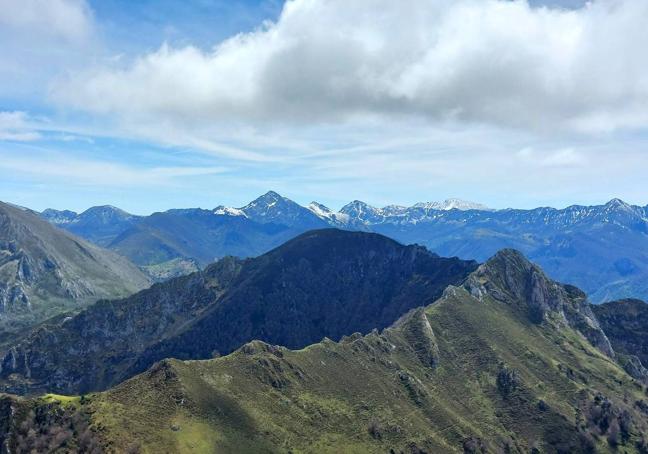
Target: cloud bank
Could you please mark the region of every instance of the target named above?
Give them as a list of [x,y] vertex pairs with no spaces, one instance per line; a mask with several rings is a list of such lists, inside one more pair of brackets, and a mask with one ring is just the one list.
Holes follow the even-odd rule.
[[642,57],[648,37],[648,2],[633,0],[596,0],[577,10],[532,7],[525,1],[483,0],[410,0],[407,5],[389,0],[288,0],[279,19],[253,32],[232,37],[210,50],[163,45],[160,49],[119,66],[101,67],[80,73],[56,84],[51,95],[61,104],[90,112],[114,116],[124,121],[154,124],[161,121],[190,125],[239,122],[250,124],[317,124],[370,118],[419,117],[434,122],[456,121],[535,130],[561,130],[599,133],[623,129],[645,129],[648,124],[648,60]]

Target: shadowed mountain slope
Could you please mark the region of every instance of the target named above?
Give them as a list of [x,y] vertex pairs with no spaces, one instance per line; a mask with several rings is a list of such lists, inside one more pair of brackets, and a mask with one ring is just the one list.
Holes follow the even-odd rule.
[[166,360],[109,391],[80,398],[49,396],[34,400],[7,399],[13,407],[5,438],[7,446],[30,445],[21,435],[30,425],[43,426],[29,412],[75,416],[95,428],[90,438],[69,437],[70,446],[92,440],[108,452],[219,452],[280,453],[296,452],[329,453],[482,453],[489,452],[530,453],[644,452],[647,448],[648,418],[646,388],[619,368],[603,339],[587,333],[599,331],[581,294],[546,278],[542,272],[513,251],[504,251],[483,265],[461,286],[450,286],[434,304],[411,311],[386,330],[344,337],[337,343],[327,339],[297,352],[254,340],[228,356],[204,361]]
[[328,229],[309,232],[260,257],[243,261],[231,258],[221,260],[204,271],[156,285],[150,289],[121,301],[102,301],[74,317],[39,327],[23,341],[7,349],[0,363],[0,376],[7,390],[17,393],[45,390],[77,392],[106,388],[147,368],[156,361],[168,357],[205,359],[215,354],[226,354],[254,339],[300,348],[327,337],[338,339],[343,335],[386,327],[411,308],[429,304],[440,296],[445,287],[462,282],[477,266],[475,262],[440,257],[419,246],[404,246],[381,235]]

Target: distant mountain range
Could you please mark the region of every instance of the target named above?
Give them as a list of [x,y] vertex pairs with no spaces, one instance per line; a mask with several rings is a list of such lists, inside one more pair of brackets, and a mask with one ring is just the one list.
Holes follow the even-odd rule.
[[126,256],[140,266],[155,268],[160,275],[175,275],[195,269],[191,261],[202,267],[223,256],[253,257],[257,256],[310,229],[327,227],[378,232],[407,244],[418,243],[441,255],[483,261],[503,248],[516,248],[541,265],[553,278],[582,287],[594,302],[633,297],[648,299],[648,207],[633,206],[617,199],[600,206],[573,206],[563,209],[546,208],[493,210],[479,204],[452,199],[441,202],[418,203],[410,207],[397,206],[373,207],[361,201],[352,201],[337,212],[315,201],[304,207],[271,191],[241,208],[219,206],[212,210],[196,209],[171,210],[147,216],[134,216],[113,207],[96,207],[79,214],[66,211],[47,210],[41,214],[52,223]]
[[129,295],[150,285],[150,280],[141,270],[125,258],[113,252],[106,250],[54,227],[29,210],[6,204],[0,202],[0,344],[24,332],[26,328],[62,312],[76,310],[102,298],[115,298]]
[[[51,452],[200,452],[461,453],[644,453],[648,448],[647,373],[638,358],[647,326],[646,304],[638,301],[591,306],[581,290],[554,281],[517,251],[504,249],[482,264],[438,257],[419,246],[404,246],[377,234],[329,229],[309,232],[258,258],[245,260],[226,258],[200,272],[160,284],[122,301],[101,302],[71,318],[55,320],[34,330],[28,338],[6,350],[0,367],[0,379],[26,391],[102,388],[138,371],[136,364],[147,370],[105,391],[78,396],[45,395],[33,398],[0,395],[0,444],[10,452],[37,452],[43,445]],[[204,359],[184,361],[163,357]],[[623,325],[632,331],[623,338]]]

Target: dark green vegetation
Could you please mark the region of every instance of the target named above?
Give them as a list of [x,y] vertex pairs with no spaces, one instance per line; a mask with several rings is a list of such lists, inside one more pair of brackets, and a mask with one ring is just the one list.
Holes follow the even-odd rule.
[[[20,426],[32,424],[30,414],[57,414],[87,422],[93,436],[86,436],[107,452],[279,452],[382,453],[509,452],[514,453],[647,452],[648,400],[645,386],[628,375],[615,361],[616,357],[582,293],[573,287],[556,284],[515,251],[503,251],[477,269],[462,285],[448,287],[441,298],[429,306],[411,311],[386,330],[344,337],[338,343],[328,340],[295,351],[254,340],[228,356],[202,361],[165,360],[109,391],[76,398],[53,396],[29,400],[7,398],[3,401],[5,417],[4,440],[9,449],[24,441]],[[79,444],[84,424],[66,441],[73,452]],[[47,427],[40,427],[32,443],[49,436]]]
[[163,358],[202,359],[231,352],[245,343],[257,339],[294,348],[301,348],[327,337],[337,339],[357,331],[363,333],[388,326],[410,309],[431,303],[439,297],[447,286],[460,284],[477,266],[475,262],[440,257],[419,246],[404,246],[381,235],[328,229],[309,232],[258,258],[244,260],[225,258],[200,272],[159,284],[124,300],[102,301],[73,317],[56,319],[37,328],[22,340],[6,349],[0,361],[0,378],[6,391],[17,393],[45,391],[77,393],[106,388],[144,370]]
[[79,215],[68,212],[47,211],[44,216],[59,225],[120,253],[142,266],[156,265],[180,258],[193,259],[201,266],[228,255],[243,257],[257,256],[308,230],[328,226],[381,233],[405,244],[418,243],[441,255],[484,261],[503,248],[516,248],[542,266],[553,278],[576,285],[587,292],[591,301],[598,303],[628,297],[648,298],[648,207],[631,206],[618,199],[601,206],[571,206],[564,209],[540,208],[529,210],[440,210],[429,204],[418,204],[408,208],[395,206],[376,208],[359,201],[352,202],[336,213],[317,203],[303,207],[271,191],[240,209],[220,207],[213,210],[190,209],[169,211],[145,217],[136,217],[110,207],[97,207]]
[[77,310],[101,298],[114,298],[126,296],[147,287],[150,281],[139,269],[126,259],[71,235],[54,227],[31,211],[0,203],[0,345],[9,341],[27,328],[62,312]]

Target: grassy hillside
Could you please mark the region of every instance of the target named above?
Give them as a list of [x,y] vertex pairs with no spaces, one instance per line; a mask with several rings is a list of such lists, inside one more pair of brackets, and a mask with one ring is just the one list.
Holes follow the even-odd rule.
[[[648,431],[648,396],[645,387],[625,373],[614,360],[614,354],[593,346],[583,332],[589,329],[573,316],[561,317],[582,306],[580,300],[548,280],[532,269],[524,274],[535,291],[520,299],[513,291],[527,287],[502,277],[514,275],[509,268],[518,258],[509,256],[490,267],[481,267],[463,287],[449,287],[441,299],[424,309],[416,309],[382,332],[350,336],[337,343],[329,340],[295,351],[255,341],[224,357],[203,361],[166,360],[109,391],[77,398],[48,397],[21,403],[25,411],[13,423],[15,428],[29,419],[28,408],[52,410],[53,400],[86,417],[94,440],[108,452],[248,452],[336,453],[539,452],[647,452],[645,435]],[[551,302],[540,318],[530,308],[538,303],[538,293],[544,292],[543,302]],[[9,439],[15,445],[22,431],[15,429]],[[73,435],[67,443],[71,446],[79,442]]]

